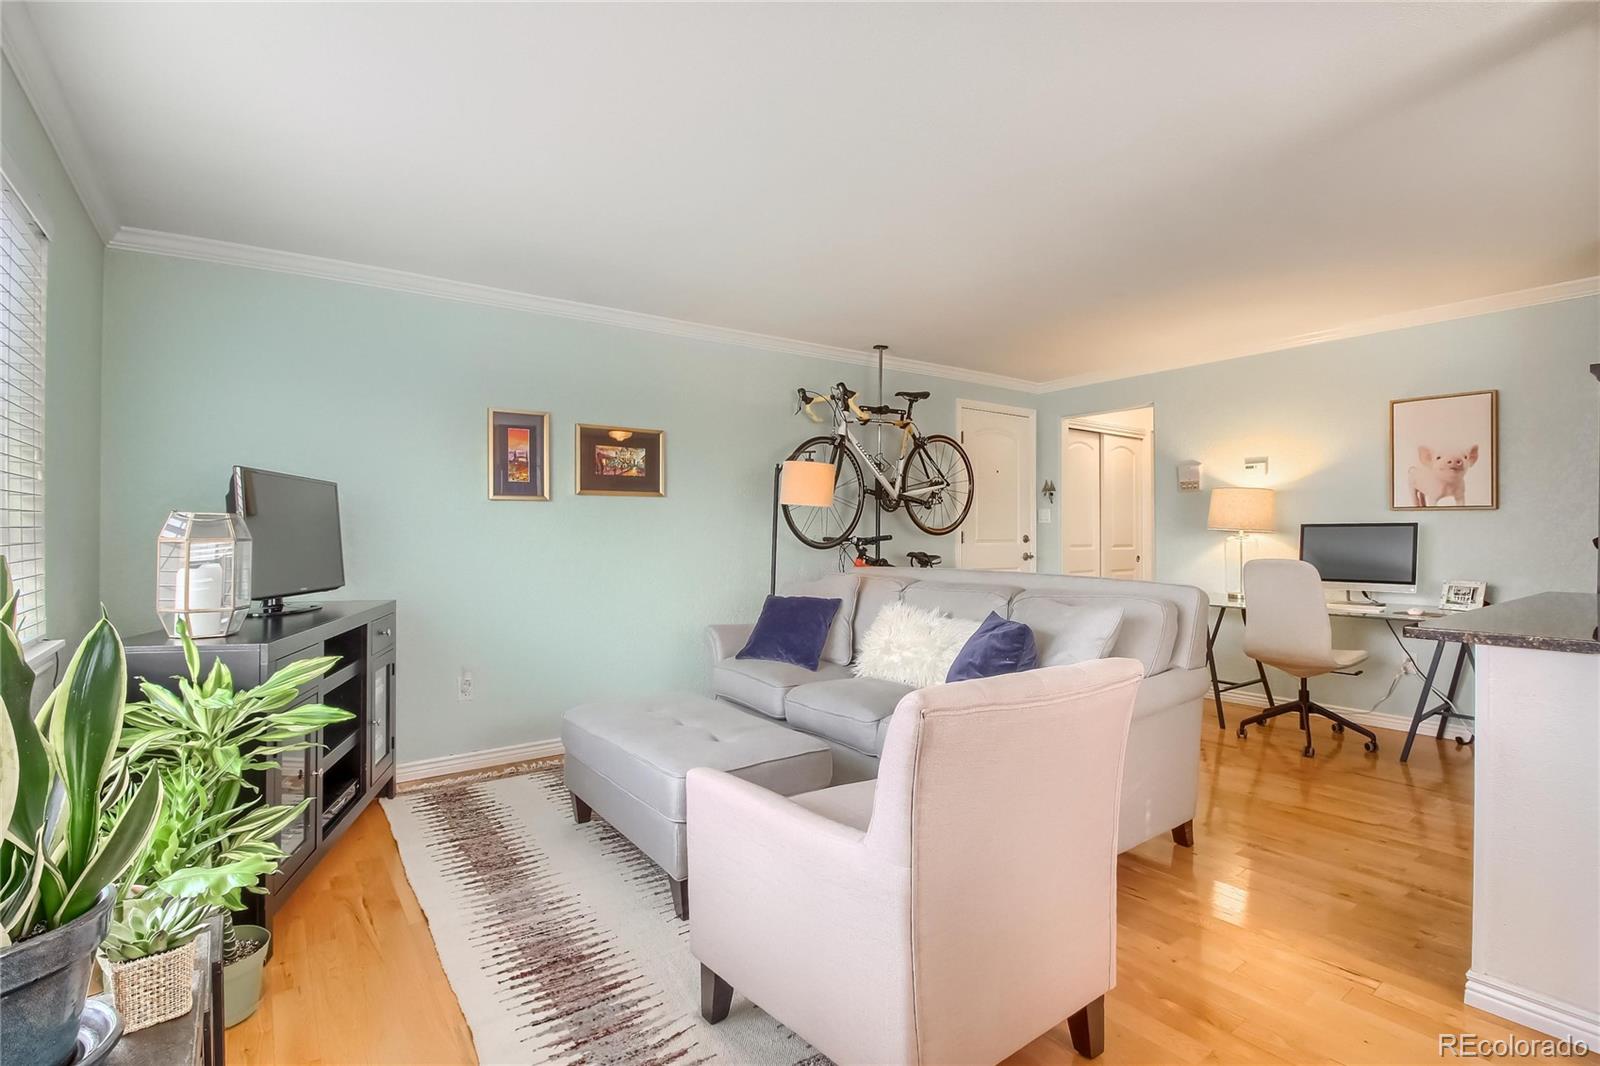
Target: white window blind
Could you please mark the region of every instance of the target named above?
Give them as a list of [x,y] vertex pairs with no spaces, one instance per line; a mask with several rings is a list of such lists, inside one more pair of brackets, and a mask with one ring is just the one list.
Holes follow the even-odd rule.
[[3,252],[4,299],[0,377],[0,487],[3,491],[3,506],[0,510],[0,552],[8,561],[18,592],[18,635],[24,644],[43,636],[45,624],[44,493],[44,436],[45,392],[44,325],[47,237],[8,179],[4,181],[0,248]]

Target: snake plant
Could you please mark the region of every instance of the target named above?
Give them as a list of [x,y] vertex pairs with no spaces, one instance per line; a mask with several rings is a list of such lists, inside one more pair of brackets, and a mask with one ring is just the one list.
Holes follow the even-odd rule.
[[162,807],[162,783],[154,773],[135,778],[118,750],[124,721],[124,699],[127,683],[126,659],[120,636],[104,615],[83,640],[37,717],[30,710],[34,680],[15,630],[17,598],[8,567],[0,557],[0,701],[0,808],[6,832],[0,846],[0,946],[60,927],[89,911],[106,887],[116,885],[147,848]]
[[212,914],[242,910],[244,892],[260,892],[261,879],[277,870],[286,855],[276,841],[279,834],[301,816],[309,800],[291,805],[263,803],[249,775],[279,767],[278,756],[310,747],[321,727],[354,717],[347,711],[319,704],[293,706],[302,687],[325,674],[338,660],[331,656],[292,663],[255,688],[236,692],[231,673],[220,658],[202,675],[199,650],[180,622],[187,677],[176,677],[177,693],[144,679],[139,686],[145,699],[129,705],[121,748],[130,767],[160,778],[168,800],[150,846],[129,879],[138,887],[119,901],[103,951],[114,960],[135,959],[179,946],[197,934]]

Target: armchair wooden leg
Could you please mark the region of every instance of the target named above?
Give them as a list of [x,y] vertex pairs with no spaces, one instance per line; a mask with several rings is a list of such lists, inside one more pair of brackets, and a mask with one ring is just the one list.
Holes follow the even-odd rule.
[[1069,1035],[1075,1051],[1084,1058],[1092,1059],[1097,1057],[1103,1052],[1105,1039],[1104,996],[1097,998],[1070,1016],[1068,1020]]
[[679,880],[669,876],[668,878],[675,915],[680,920],[687,920],[689,916],[689,907],[688,884],[687,879]]
[[1171,830],[1172,840],[1179,846],[1192,848],[1194,844],[1194,830],[1193,821],[1189,820]]
[[574,820],[579,824],[588,823],[592,816],[592,808],[584,801],[574,793],[569,790],[569,796],[572,804]]
[[700,969],[701,977],[701,1016],[712,1025],[718,1023],[726,1018],[731,1008],[732,987],[712,970],[703,964]]

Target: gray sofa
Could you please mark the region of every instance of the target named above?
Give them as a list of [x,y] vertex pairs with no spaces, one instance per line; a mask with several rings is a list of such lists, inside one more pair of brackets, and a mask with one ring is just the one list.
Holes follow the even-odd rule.
[[896,601],[941,610],[952,616],[980,620],[992,610],[1032,625],[1044,659],[1053,637],[1041,620],[1066,607],[1118,606],[1124,615],[1110,654],[1139,661],[1144,669],[1128,743],[1118,839],[1122,851],[1169,830],[1180,844],[1191,844],[1196,797],[1203,695],[1209,686],[1206,666],[1207,596],[1195,587],[1146,582],[1002,572],[865,568],[812,580],[785,590],[810,595],[838,596],[843,602],[817,671],[782,663],[733,658],[748,637],[751,625],[713,625],[708,628],[712,660],[712,693],[720,699],[826,741],[833,750],[835,784],[876,777],[878,758],[892,713],[908,686],[855,676],[850,668],[857,642],[885,604]]

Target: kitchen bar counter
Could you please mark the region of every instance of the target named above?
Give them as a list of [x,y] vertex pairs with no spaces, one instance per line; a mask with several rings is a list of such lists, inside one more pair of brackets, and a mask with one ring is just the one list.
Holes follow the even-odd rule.
[[1404,634],[1414,638],[1584,654],[1600,654],[1600,596],[1589,593],[1546,592],[1487,607],[1438,618],[1408,626]]

